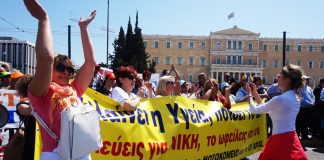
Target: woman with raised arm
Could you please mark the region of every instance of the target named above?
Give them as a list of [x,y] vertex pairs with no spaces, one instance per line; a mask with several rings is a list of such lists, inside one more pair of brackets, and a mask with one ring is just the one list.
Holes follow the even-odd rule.
[[[302,86],[302,78],[303,72],[300,67],[295,65],[289,64],[281,69],[281,70],[277,76],[278,80],[278,85],[282,91],[282,94],[273,98],[267,102],[263,103],[261,98],[254,83],[246,84],[247,93],[249,100],[251,113],[256,114],[265,113],[269,113],[272,120],[273,126],[273,130],[272,134],[269,138],[260,155],[259,159],[271,159],[286,160],[290,159],[307,160],[308,158],[303,149],[300,142],[295,129],[295,125],[296,117],[299,111],[300,107],[300,97],[297,95]],[[258,105],[256,106],[253,101],[254,96]]]
[[[60,113],[69,106],[76,106],[82,103],[79,98],[84,93],[91,81],[93,73],[96,63],[94,55],[94,49],[87,30],[87,26],[96,17],[96,11],[92,12],[89,18],[85,19],[81,18],[79,22],[80,29],[85,62],[81,67],[78,73],[76,75],[72,61],[67,56],[61,55],[54,55],[53,45],[49,18],[46,12],[40,4],[35,0],[24,0],[25,6],[32,16],[38,20],[38,30],[35,49],[36,49],[36,61],[37,59],[36,71],[34,77],[31,81],[28,88],[28,97],[34,109],[54,133],[59,136],[61,128],[61,117]],[[41,159],[45,159],[49,160],[56,159],[62,159],[57,152],[58,142],[52,138],[41,126],[40,129],[43,144],[42,148]],[[89,154],[81,159],[91,159]],[[69,83],[71,79],[73,82]]]

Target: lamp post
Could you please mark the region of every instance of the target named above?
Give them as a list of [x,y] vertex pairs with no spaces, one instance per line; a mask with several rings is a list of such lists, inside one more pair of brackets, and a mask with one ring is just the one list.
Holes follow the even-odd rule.
[[107,0],[107,59],[105,60],[107,60],[106,64],[109,69],[109,0]]
[[286,64],[286,31],[284,31],[283,34],[283,53],[282,62],[283,60],[282,64],[283,68]]

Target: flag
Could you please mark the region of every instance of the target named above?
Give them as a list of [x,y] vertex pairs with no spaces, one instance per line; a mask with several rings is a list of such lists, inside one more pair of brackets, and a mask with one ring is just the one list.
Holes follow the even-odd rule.
[[233,12],[228,15],[228,19],[235,17],[234,16],[234,12]]

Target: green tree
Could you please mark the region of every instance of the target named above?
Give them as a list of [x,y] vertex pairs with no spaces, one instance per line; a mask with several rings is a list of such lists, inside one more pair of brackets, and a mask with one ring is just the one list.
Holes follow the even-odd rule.
[[137,64],[136,68],[138,72],[142,73],[145,69],[148,69],[148,66],[147,66],[149,62],[148,60],[150,56],[145,50],[144,44],[142,36],[141,28],[139,28],[138,23],[138,11],[136,14],[136,19],[134,31],[134,54],[135,54],[137,58],[138,56],[137,60]]
[[127,63],[123,60],[127,59],[125,49],[125,34],[123,28],[124,27],[120,27],[120,29],[118,39],[115,39],[113,44],[114,48],[114,55],[115,56],[111,55],[112,63],[110,68],[114,69],[119,67],[120,66],[127,65]]
[[134,51],[134,37],[131,23],[130,16],[129,18],[128,25],[126,34],[125,47],[126,47],[125,50],[127,56],[128,57],[123,60],[125,61],[127,65],[131,65],[135,67],[137,70],[136,66],[137,68],[137,60],[135,60],[139,57],[136,57],[136,53]]
[[125,34],[123,28],[121,27],[118,38],[117,40],[116,38],[113,44],[114,46],[114,51],[115,55],[111,56],[112,62],[111,68],[114,69],[120,66],[125,66],[130,65],[134,66],[136,70],[140,73],[142,73],[145,69],[149,69],[151,72],[156,73],[155,68],[156,64],[153,60],[149,60],[150,56],[145,50],[144,44],[142,36],[141,29],[138,25],[138,11],[136,14],[136,20],[135,24],[134,33],[133,31],[131,23],[130,17],[129,17],[126,35]]

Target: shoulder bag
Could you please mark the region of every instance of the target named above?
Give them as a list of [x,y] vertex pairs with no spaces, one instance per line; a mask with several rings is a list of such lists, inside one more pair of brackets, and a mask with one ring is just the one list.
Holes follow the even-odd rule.
[[86,105],[74,106],[69,107],[62,111],[61,116],[61,125],[60,140],[53,131],[52,132],[41,118],[36,112],[32,111],[32,114],[43,128],[45,129],[52,138],[58,141],[58,152],[63,159],[68,160],[72,160],[80,158],[85,156],[98,149],[102,147],[102,143],[100,131],[100,125],[99,123],[100,117],[96,110],[88,104],[84,104]]

